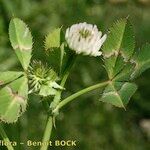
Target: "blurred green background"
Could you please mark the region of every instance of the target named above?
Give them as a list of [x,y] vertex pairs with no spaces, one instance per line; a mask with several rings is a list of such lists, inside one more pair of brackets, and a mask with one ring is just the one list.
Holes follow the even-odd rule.
[[[119,18],[130,16],[130,20],[132,21],[134,27],[136,38],[136,49],[142,46],[143,43],[150,42],[150,0],[0,0],[0,70],[11,70],[22,69],[10,45],[8,37],[8,28],[9,22],[12,17],[18,17],[24,20],[29,26],[32,32],[34,40],[34,58],[44,60],[46,56],[42,53],[44,48],[43,43],[45,35],[53,28],[63,26],[64,29],[72,24],[86,21],[86,22],[95,24],[105,33],[110,25]],[[139,86],[138,90],[131,99],[126,111],[98,101],[101,94],[100,90],[95,91],[86,95],[79,97],[79,102],[73,102],[63,109],[57,119],[56,124],[56,129],[53,129],[52,140],[77,140],[77,147],[52,147],[49,149],[57,150],[66,149],[79,150],[150,150],[150,69],[142,74],[143,75],[136,80],[137,85]],[[29,99],[27,112],[23,115],[17,123],[12,125],[5,125],[5,129],[12,141],[25,142],[29,139],[39,141],[41,140],[45,126],[46,118],[46,114],[38,97],[33,95]],[[81,89],[88,86],[106,79],[106,73],[102,66],[102,62],[99,58],[85,57],[81,56],[74,67],[68,81],[66,86],[67,92],[65,92],[64,97]],[[39,147],[29,147],[18,145],[15,150],[37,150]],[[0,147],[0,150],[5,148]]]

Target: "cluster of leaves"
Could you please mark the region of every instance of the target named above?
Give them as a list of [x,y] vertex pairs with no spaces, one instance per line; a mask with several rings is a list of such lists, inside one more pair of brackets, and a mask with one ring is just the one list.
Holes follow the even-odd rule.
[[[65,62],[64,58],[65,54],[64,50],[65,44],[61,40],[61,28],[57,28],[48,34],[45,39],[45,48],[51,62],[51,66],[57,71],[57,73],[50,67],[47,65],[43,65],[42,62],[34,61],[31,64],[32,53],[32,49],[33,45],[32,36],[30,31],[26,24],[22,20],[15,18],[11,20],[9,27],[9,36],[11,44],[23,68],[23,71],[8,71],[0,72],[0,120],[8,123],[12,123],[17,121],[19,116],[26,110],[27,102],[28,98],[28,94],[32,93],[36,93],[40,96],[45,97],[50,96],[54,96],[58,90],[62,90],[65,89],[56,83],[59,79],[58,75],[63,74],[61,69]],[[58,60],[57,63],[53,64],[53,59]]]
[[[55,89],[63,89],[54,81],[58,80],[57,74],[51,69],[46,70],[45,68],[37,65],[32,68],[32,66],[29,67],[32,55],[32,47],[33,43],[32,40],[32,36],[27,26],[24,22],[17,18],[15,18],[11,20],[9,27],[9,35],[11,44],[22,66],[24,71],[10,71],[0,72],[0,120],[5,121],[3,122],[11,123],[16,122],[19,116],[26,110],[28,95],[31,91],[28,86],[30,82],[33,87],[33,90],[35,93],[38,87],[37,83],[38,85],[42,84],[44,85],[40,86],[39,95],[45,96],[50,95],[54,95],[56,91]],[[47,78],[45,78],[45,75],[47,75]],[[43,75],[42,77],[39,75]],[[43,83],[43,79],[45,82]],[[35,80],[34,78],[35,75]]]
[[110,82],[105,89],[101,98],[101,101],[110,103],[118,107],[122,107],[125,108],[131,97],[135,92],[137,89],[136,83],[131,82],[137,77],[144,71],[150,67],[150,44],[148,44],[144,45],[141,49],[137,51],[137,49],[135,52],[135,42],[133,29],[131,24],[128,19],[122,19],[114,24],[110,29],[110,32],[106,41],[103,47],[103,52],[104,64],[106,71],[107,71]]

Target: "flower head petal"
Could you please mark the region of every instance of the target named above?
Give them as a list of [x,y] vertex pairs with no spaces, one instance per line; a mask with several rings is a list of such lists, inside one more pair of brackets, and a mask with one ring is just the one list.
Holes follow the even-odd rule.
[[74,50],[77,54],[81,54],[82,53],[84,55],[97,56],[99,56],[103,53],[100,50],[101,47],[105,41],[107,37],[106,33],[102,38],[102,32],[98,30],[97,26],[96,25],[88,24],[85,22],[83,23],[75,24],[71,26],[71,27],[66,30],[65,38],[70,49]]

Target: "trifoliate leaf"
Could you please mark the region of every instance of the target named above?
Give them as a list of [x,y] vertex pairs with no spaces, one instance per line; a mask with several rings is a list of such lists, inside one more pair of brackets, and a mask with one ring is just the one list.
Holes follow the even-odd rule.
[[121,20],[114,24],[112,28],[110,28],[110,32],[106,41],[103,48],[104,66],[108,74],[109,80],[111,81],[110,83],[105,89],[102,95],[101,100],[102,101],[107,102],[118,107],[123,107],[124,109],[126,105],[131,97],[134,93],[136,91],[137,87],[134,83],[130,83],[131,77],[131,75],[135,66],[135,64],[130,61],[134,52],[134,36],[132,27],[128,19],[121,19]]
[[125,108],[125,107],[129,101],[131,97],[135,92],[137,90],[137,86],[133,83],[125,82],[113,82],[111,83],[106,87],[100,100],[101,101],[109,103],[118,107],[120,107]]
[[0,72],[0,85],[3,85],[8,83],[18,78],[24,74],[23,72],[11,71],[6,71],[4,72]]
[[32,51],[32,36],[29,30],[29,29],[25,23],[21,20],[17,18],[15,18],[11,20],[9,26],[9,35],[10,41],[12,46],[15,51],[16,54],[24,69],[24,70],[28,70],[27,69],[29,65],[32,54],[31,55]]
[[61,28],[57,28],[55,29],[46,36],[45,41],[45,48],[46,50],[50,49],[51,51],[52,48],[56,48],[60,47],[60,40]]
[[0,90],[0,120],[8,123],[12,123],[17,121],[19,116],[24,112],[25,112],[27,104],[28,92],[28,87],[27,78],[24,76],[16,80],[4,87]]
[[[104,67],[105,67],[108,74],[109,80],[111,81],[110,83],[105,89],[102,95],[101,101],[107,102],[114,105],[118,107],[125,107],[128,102],[130,98],[134,93],[136,91],[137,87],[134,83],[129,83],[138,76],[144,71],[149,68],[150,68],[150,44],[147,44],[139,51],[134,52],[134,39],[133,30],[129,21],[125,19],[119,21],[115,24],[113,26],[110,30],[110,34],[108,34],[108,36],[107,40],[104,45],[103,49],[104,63]],[[135,53],[134,55],[132,54]]]

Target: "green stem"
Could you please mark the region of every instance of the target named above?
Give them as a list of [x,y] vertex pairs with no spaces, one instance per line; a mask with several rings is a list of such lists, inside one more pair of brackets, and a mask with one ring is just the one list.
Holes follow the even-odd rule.
[[[52,116],[48,113],[48,117],[49,115],[48,119],[44,133],[43,139],[42,142],[48,142],[50,140],[52,128],[53,126],[53,120]],[[68,66],[66,68],[60,84],[63,88],[69,75],[71,69],[75,61],[76,57],[76,56],[77,55],[73,54],[68,61]],[[60,100],[61,95],[62,91],[58,91],[55,96],[53,101],[50,106],[50,109],[52,109],[56,107]],[[39,150],[47,150],[48,148],[49,147],[45,144],[46,145],[41,146],[41,149]],[[47,111],[48,106],[44,101],[43,104],[43,105]]]
[[68,62],[69,64],[66,68],[64,74],[62,78],[61,83],[60,85],[64,87],[65,84],[70,72],[71,68],[72,68],[77,56],[74,54],[73,53]]
[[[68,61],[67,65],[68,65],[65,70],[64,75],[63,73],[62,79],[60,85],[60,86],[64,87],[65,84],[70,72],[71,68],[72,68],[76,58],[76,55],[74,54],[73,53]],[[53,110],[58,104],[60,101],[62,91],[57,91],[57,92],[52,103],[51,102],[50,109],[52,109]]]
[[3,126],[0,124],[0,131],[1,137],[2,137],[4,142],[9,144],[5,144],[7,145],[7,149],[10,150],[14,150],[13,146],[10,144],[9,145],[10,141],[8,137],[7,136],[7,135],[4,130]]
[[53,125],[52,116],[49,116],[46,126],[44,134],[43,139],[42,141],[43,145],[42,145],[40,150],[47,150],[48,148],[48,144],[45,144],[43,143],[49,142],[51,135]]
[[94,90],[98,88],[101,88],[105,86],[109,83],[109,81],[105,81],[107,82],[100,83],[86,88],[72,95],[61,101],[53,111],[53,113],[57,112],[58,110],[64,106],[78,97],[84,94]]

